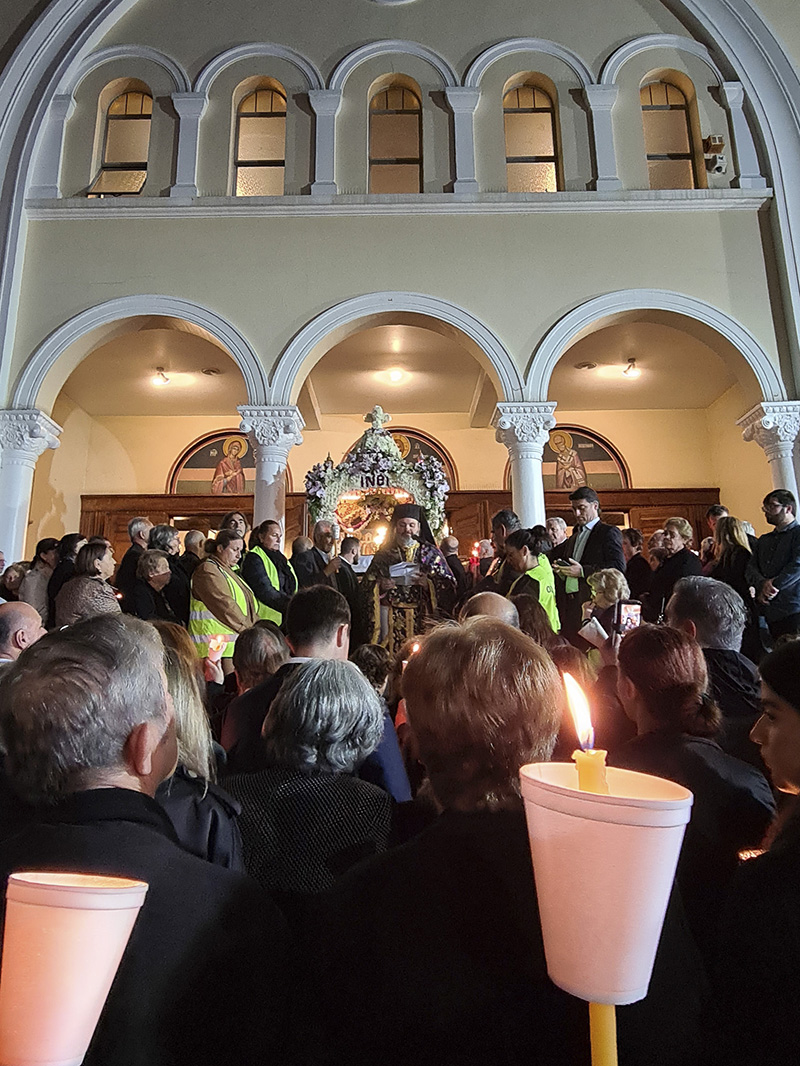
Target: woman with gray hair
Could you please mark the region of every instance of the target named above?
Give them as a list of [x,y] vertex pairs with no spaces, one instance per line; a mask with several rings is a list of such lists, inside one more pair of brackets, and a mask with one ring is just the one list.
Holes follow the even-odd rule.
[[382,707],[376,692],[355,665],[345,661],[313,660],[301,666],[284,682],[264,722],[262,736],[270,765],[267,769],[226,779],[225,787],[243,806],[240,821],[247,872],[269,890],[291,921],[303,918],[310,897],[329,889],[340,875],[361,859],[385,850],[391,826],[393,801],[385,791],[353,775],[362,761],[378,747],[383,731]]
[[188,626],[190,610],[190,577],[179,561],[181,545],[179,531],[174,527],[163,523],[155,526],[149,531],[148,549],[160,551],[166,554],[170,568],[171,578],[162,591],[164,597],[177,621],[185,627]]

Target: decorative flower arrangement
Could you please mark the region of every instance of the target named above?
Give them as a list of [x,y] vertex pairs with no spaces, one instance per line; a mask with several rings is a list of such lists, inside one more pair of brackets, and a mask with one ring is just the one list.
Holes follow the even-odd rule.
[[333,518],[341,496],[349,491],[362,489],[362,476],[372,480],[378,477],[389,487],[405,490],[424,511],[434,534],[439,535],[445,523],[445,501],[450,488],[441,462],[434,456],[426,456],[412,464],[404,461],[391,434],[381,429],[368,429],[356,446],[338,466],[334,466],[330,459],[316,465],[307,473],[305,481],[310,517],[314,523],[322,518]]

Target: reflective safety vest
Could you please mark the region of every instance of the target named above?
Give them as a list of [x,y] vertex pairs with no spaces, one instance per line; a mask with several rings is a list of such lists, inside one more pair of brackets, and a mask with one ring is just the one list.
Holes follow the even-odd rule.
[[548,617],[552,630],[557,633],[560,631],[560,619],[556,603],[555,582],[553,571],[549,560],[545,555],[540,554],[537,561],[537,565],[515,580],[508,592],[509,599],[514,593],[515,587],[525,575],[537,581],[539,590],[538,598]]
[[[250,549],[252,553],[256,555],[262,560],[268,581],[278,591],[280,587],[280,583],[277,568],[264,549],[259,546]],[[283,617],[282,613],[257,599],[257,605],[259,618],[273,621],[278,625],[282,624]],[[294,593],[298,590],[298,581],[292,565],[287,559],[287,564],[294,580]]]
[[[192,595],[190,603],[189,634],[195,645],[196,651],[201,658],[207,658],[209,651],[209,641],[215,637],[226,638],[226,645],[222,652],[222,658],[232,658],[237,632],[229,628],[208,610],[204,603]],[[248,614],[247,596],[239,583],[223,570],[232,598],[245,619]]]

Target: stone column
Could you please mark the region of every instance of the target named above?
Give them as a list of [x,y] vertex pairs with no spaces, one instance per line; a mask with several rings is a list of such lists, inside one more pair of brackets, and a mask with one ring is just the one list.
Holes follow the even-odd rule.
[[613,126],[612,113],[618,97],[618,85],[591,85],[584,88],[584,97],[591,113],[596,176],[594,184],[596,191],[612,191],[622,189],[622,183],[618,175]]
[[764,401],[753,408],[736,422],[742,428],[744,441],[754,441],[762,447],[768,459],[774,488],[787,489],[797,498],[798,490],[793,455],[795,441],[800,431],[800,401],[790,401],[776,402]]
[[179,119],[175,182],[170,189],[170,197],[198,197],[198,190],[196,184],[200,121],[208,102],[206,94],[193,92],[177,92],[172,94],[171,99]]
[[474,135],[474,115],[480,99],[480,90],[476,88],[460,87],[447,87],[444,92],[454,117],[454,146],[456,177],[453,190],[456,196],[480,192],[476,176],[476,169]]
[[336,118],[342,102],[342,90],[318,89],[309,91],[308,98],[316,116],[315,139],[315,179],[311,186],[311,195],[336,195],[338,191],[335,181],[335,142]]
[[60,185],[60,176],[66,125],[75,108],[75,102],[71,94],[60,94],[54,96],[49,106],[37,152],[31,183],[26,194],[29,198],[57,198],[61,196]]
[[285,530],[285,474],[291,447],[302,443],[301,431],[305,424],[297,406],[240,406],[238,410],[242,418],[240,431],[249,435],[254,448],[256,467],[253,522],[254,527],[267,519],[275,519]]
[[0,539],[0,545],[8,562],[18,561],[24,558],[26,537],[34,473],[36,462],[44,451],[58,446],[61,427],[40,410],[0,410]]
[[767,182],[760,172],[760,167],[751,130],[744,112],[745,95],[743,86],[738,82],[723,82],[720,89],[720,98],[729,115],[733,142],[731,151],[735,164],[735,176],[731,183],[732,187],[755,189],[763,189],[767,187]]
[[542,477],[542,459],[544,446],[548,440],[550,431],[556,424],[554,413],[556,402],[499,402],[496,408],[492,423],[496,430],[496,440],[507,447],[511,463],[513,508],[525,528],[544,523],[546,519],[544,492]]

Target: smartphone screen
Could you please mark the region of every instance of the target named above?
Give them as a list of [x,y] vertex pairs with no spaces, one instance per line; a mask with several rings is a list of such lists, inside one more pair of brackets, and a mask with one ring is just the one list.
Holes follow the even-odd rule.
[[616,627],[618,632],[623,634],[637,627],[641,624],[641,618],[642,604],[638,601],[618,601],[617,608]]

